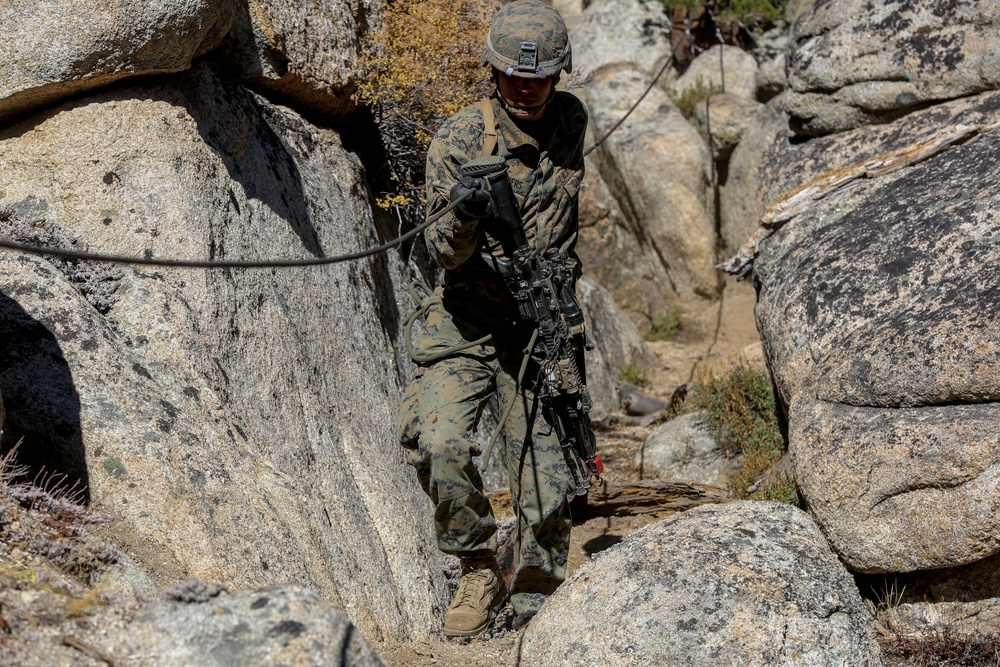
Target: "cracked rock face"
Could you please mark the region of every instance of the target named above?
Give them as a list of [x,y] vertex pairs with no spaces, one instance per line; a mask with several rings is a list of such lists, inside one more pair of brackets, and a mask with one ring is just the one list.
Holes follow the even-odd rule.
[[856,578],[861,588],[870,590],[876,599],[890,599],[895,604],[884,614],[893,631],[903,634],[926,633],[928,627],[960,627],[963,632],[987,634],[995,633],[1000,621],[1000,555],[965,566],[905,574],[879,575],[861,575]]
[[[594,153],[596,167],[622,212],[645,255],[658,272],[666,274],[666,282],[676,296],[683,300],[717,297],[721,286],[719,274],[715,267],[714,201],[711,194],[711,157],[703,139],[662,90],[654,87],[630,116]],[[597,71],[586,92],[593,136],[600,137],[619,121],[649,86],[651,79],[636,64],[608,65]]]
[[929,103],[952,99],[1000,88],[1000,57],[994,47],[1000,35],[1000,5],[993,0],[877,0],[873,2],[858,0],[820,0],[795,22],[788,66],[788,91],[784,100],[785,110],[791,115],[793,129],[802,134],[819,135],[851,129],[862,125],[887,122]]
[[362,36],[367,31],[381,30],[381,5],[373,0],[240,0],[233,17],[233,26],[224,49],[226,57],[236,65],[242,77],[256,87],[296,107],[335,117],[343,117],[356,108],[352,96],[356,83],[363,73],[361,64]]
[[852,580],[806,512],[779,503],[735,502],[694,509],[636,532],[620,544],[600,554],[556,591],[525,631],[520,653],[525,665],[703,665],[874,666],[883,664],[868,615]]
[[1000,137],[990,133],[967,145],[954,147],[934,159],[834,196],[792,221],[765,243],[755,269],[759,293],[757,321],[788,415],[795,474],[808,507],[848,567],[862,572],[903,572],[963,565],[1000,552],[1000,333],[1000,216],[996,213],[1000,194]]
[[[92,504],[120,516],[105,534],[163,582],[198,577],[237,589],[290,580],[309,587],[338,607],[371,639],[426,636],[435,632],[447,600],[429,516],[419,511],[425,498],[410,470],[401,466],[393,434],[401,374],[392,357],[401,333],[402,268],[396,255],[311,269],[238,271],[122,270],[114,305],[103,315],[92,307],[63,273],[43,258],[4,252],[0,257],[0,381],[7,407],[9,437],[25,436],[23,458],[86,483]],[[0,137],[0,169],[9,180],[0,201],[24,219],[42,218],[71,232],[96,252],[187,258],[281,258],[330,256],[373,246],[382,232],[370,213],[361,165],[332,130],[321,129],[247,91],[204,63],[190,72],[105,92],[64,105],[48,116],[7,128]]]
[[654,73],[671,54],[670,23],[661,3],[638,0],[602,0],[597,2],[591,2],[581,14],[566,16],[573,52],[574,71],[578,74],[592,72],[606,65],[621,62],[634,62],[647,72]]

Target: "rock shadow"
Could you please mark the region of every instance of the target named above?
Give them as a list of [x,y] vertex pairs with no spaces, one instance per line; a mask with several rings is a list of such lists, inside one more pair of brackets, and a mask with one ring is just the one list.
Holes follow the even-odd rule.
[[0,448],[5,454],[16,446],[15,462],[28,468],[28,478],[46,482],[49,488],[56,486],[71,492],[77,501],[89,503],[89,482],[80,418],[81,404],[68,363],[56,338],[48,328],[25,311],[17,301],[6,294],[0,293],[0,391],[4,407],[3,430]]
[[603,534],[589,540],[582,545],[582,548],[589,557],[593,557],[596,554],[606,550],[622,542],[623,536],[612,534]]
[[[259,102],[252,92],[222,72],[222,66],[208,61],[204,61],[179,79],[182,104],[195,121],[199,133],[207,145],[218,153],[232,179],[240,184],[249,199],[257,200],[289,224],[309,253],[318,258],[326,257],[309,212],[303,181],[292,147],[287,146],[275,130],[286,122],[281,113]],[[288,127],[290,135],[302,135],[293,127]],[[233,197],[232,206],[240,214],[238,202]],[[298,136],[302,141],[309,142],[308,137]]]
[[854,577],[862,596],[878,604],[889,597],[896,604],[928,602],[945,602],[970,603],[988,600],[1000,600],[1000,553],[966,565],[956,567],[905,573],[873,574],[854,573]]

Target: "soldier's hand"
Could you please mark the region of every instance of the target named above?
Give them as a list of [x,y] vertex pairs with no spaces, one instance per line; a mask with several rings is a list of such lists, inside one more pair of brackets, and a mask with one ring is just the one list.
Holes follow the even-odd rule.
[[450,190],[450,201],[454,202],[467,193],[472,193],[453,209],[456,216],[461,220],[471,220],[487,217],[490,213],[491,196],[482,178],[465,177]]

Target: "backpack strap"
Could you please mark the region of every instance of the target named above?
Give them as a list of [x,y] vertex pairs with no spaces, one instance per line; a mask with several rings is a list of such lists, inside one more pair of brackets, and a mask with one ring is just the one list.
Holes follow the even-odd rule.
[[478,157],[483,157],[492,155],[497,145],[497,134],[495,118],[493,108],[490,99],[484,98],[479,101],[484,121],[484,140],[482,149]]

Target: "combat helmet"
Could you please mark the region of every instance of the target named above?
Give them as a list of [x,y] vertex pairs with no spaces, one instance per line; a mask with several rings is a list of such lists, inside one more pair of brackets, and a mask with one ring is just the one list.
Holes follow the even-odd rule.
[[551,6],[540,0],[516,0],[501,9],[494,18],[485,41],[481,64],[489,65],[509,75],[530,78],[543,78],[556,75],[562,70],[572,72],[571,48],[567,29],[562,16]]

